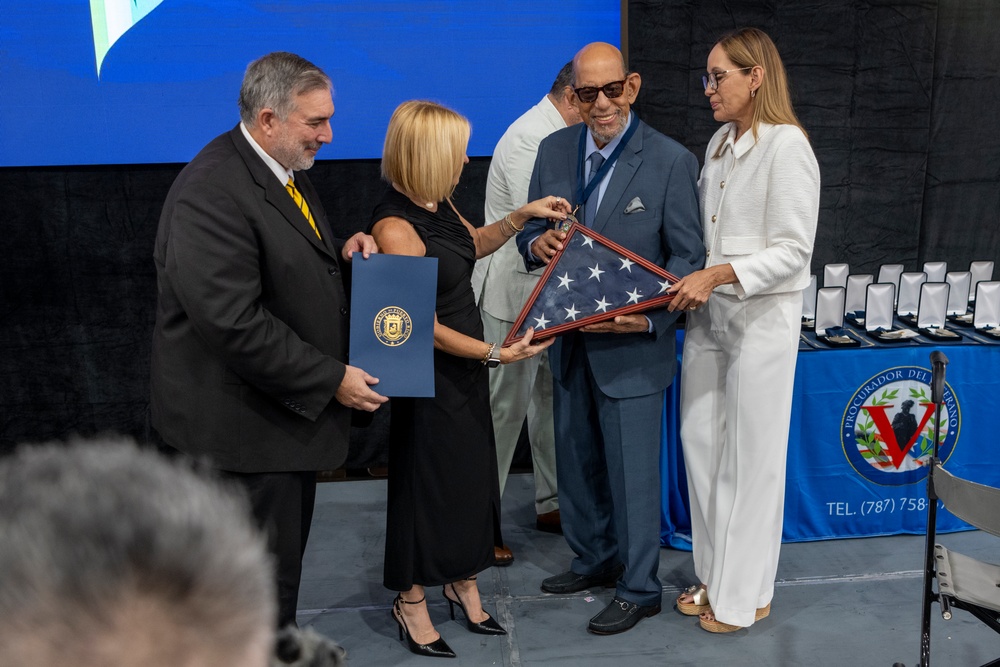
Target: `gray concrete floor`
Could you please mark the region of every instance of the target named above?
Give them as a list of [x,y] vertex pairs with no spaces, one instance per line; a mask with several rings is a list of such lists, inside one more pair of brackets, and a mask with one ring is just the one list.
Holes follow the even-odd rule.
[[[587,621],[612,599],[612,589],[561,596],[543,594],[539,589],[540,580],[567,568],[572,554],[561,536],[535,531],[531,475],[511,475],[503,501],[503,531],[517,559],[510,567],[493,568],[479,576],[484,605],[510,633],[505,637],[486,637],[469,633],[459,621],[451,621],[439,590],[428,590],[431,617],[442,636],[458,654],[457,660],[438,660],[444,665],[572,665],[580,667],[603,665],[721,665],[744,666],[850,665],[890,667],[895,661],[914,667],[919,655],[919,629],[923,536],[896,536],[783,545],[771,617],[730,635],[713,635],[700,629],[697,620],[681,615],[672,606],[680,590],[694,581],[690,553],[661,549],[660,576],[664,589],[662,613],[617,636],[595,636],[586,631]],[[385,482],[371,480],[320,483],[299,602],[299,621],[338,641],[348,650],[350,665],[436,665],[434,659],[412,655],[400,640],[389,610],[394,594],[381,586],[384,539]],[[963,611],[956,611],[952,621],[942,621],[936,605],[932,609],[932,665],[974,667],[1000,656],[1000,637]],[[941,542],[970,556],[1000,562],[1000,540],[976,531],[941,536]]]

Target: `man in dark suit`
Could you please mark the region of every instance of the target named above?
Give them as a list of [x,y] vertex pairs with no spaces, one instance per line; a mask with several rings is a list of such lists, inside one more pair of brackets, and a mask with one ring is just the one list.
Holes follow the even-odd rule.
[[[664,391],[676,372],[675,314],[663,309],[641,314],[628,314],[563,335],[550,350],[554,387],[557,475],[563,531],[576,556],[567,572],[544,579],[541,589],[562,595],[601,585],[616,585],[615,599],[589,622],[590,632],[614,635],[661,610],[661,585],[658,577],[660,510],[660,425]],[[601,234],[680,277],[702,267],[705,259],[697,192],[697,159],[682,146],[644,124],[630,109],[641,83],[638,73],[628,73],[621,53],[613,45],[598,43],[587,45],[574,58],[574,100],[586,125],[556,131],[540,143],[528,199],[547,193],[561,195],[581,207],[581,220]],[[518,245],[529,269],[548,262],[561,247],[565,232],[546,228],[545,220],[530,220],[518,237]]]
[[387,399],[369,388],[378,380],[347,364],[349,311],[342,275],[353,254],[375,252],[374,239],[360,232],[346,241],[335,240],[317,194],[303,171],[311,167],[317,151],[332,138],[330,119],[334,113],[330,79],[316,66],[290,53],[271,53],[249,64],[239,95],[241,124],[210,142],[179,174],[165,202],[155,243],[158,295],[151,364],[151,408],[153,425],[166,447],[205,458],[248,488],[256,519],[269,533],[269,547],[277,558],[279,626],[294,624],[303,552],[307,541],[315,497],[315,471],[340,467],[346,457],[352,408],[371,412]]

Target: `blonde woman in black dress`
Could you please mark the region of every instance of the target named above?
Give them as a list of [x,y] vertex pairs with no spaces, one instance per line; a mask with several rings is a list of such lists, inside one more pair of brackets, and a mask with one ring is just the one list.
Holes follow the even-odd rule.
[[455,655],[431,623],[425,600],[425,587],[441,586],[453,618],[455,604],[462,610],[469,631],[484,634],[505,634],[505,630],[482,608],[475,575],[494,564],[494,546],[499,543],[500,503],[488,383],[488,368],[532,357],[548,347],[554,339],[532,345],[530,333],[520,342],[501,350],[500,341],[483,341],[483,330],[470,279],[475,260],[495,251],[515,235],[529,218],[564,219],[570,208],[564,199],[548,197],[532,202],[493,223],[476,229],[457,212],[450,198],[464,166],[471,128],[465,117],[432,102],[412,101],[399,105],[389,122],[382,160],[382,176],[390,184],[374,211],[371,232],[383,253],[438,258],[438,278],[434,338],[435,398],[398,398],[392,400],[384,586],[398,592],[391,612],[413,653],[449,658]]

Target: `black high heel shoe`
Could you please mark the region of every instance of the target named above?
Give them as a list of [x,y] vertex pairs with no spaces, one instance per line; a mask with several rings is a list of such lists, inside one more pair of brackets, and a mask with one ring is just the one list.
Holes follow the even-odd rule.
[[[453,584],[452,589],[456,596],[457,600],[453,600],[446,594],[446,586],[442,586],[442,594],[449,604],[449,608],[451,619],[455,620],[454,604],[457,604],[462,610],[466,619],[466,624],[469,631],[477,634],[490,635],[507,635],[506,630],[501,626],[487,613],[487,619],[480,622],[476,622],[472,621]],[[467,580],[475,580],[477,577],[471,577]]]
[[432,657],[455,658],[456,654],[441,637],[428,644],[419,644],[411,636],[405,623],[400,604],[418,604],[424,601],[425,597],[413,602],[402,599],[401,594],[398,594],[393,603],[392,616],[399,626],[399,637],[401,641],[405,636],[409,650],[414,654]]

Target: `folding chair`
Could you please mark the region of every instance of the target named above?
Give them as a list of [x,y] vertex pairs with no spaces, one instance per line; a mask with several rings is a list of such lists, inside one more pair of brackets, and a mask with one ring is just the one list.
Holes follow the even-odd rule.
[[[1000,537],[1000,489],[964,480],[946,471],[938,458],[939,424],[935,427],[933,456],[927,482],[929,503],[924,572],[924,588],[921,627],[920,667],[930,667],[930,637],[931,603],[938,602],[944,620],[952,619],[952,609],[963,609],[1000,634],[1000,566],[971,558],[936,544],[936,515],[938,500],[954,515],[975,527]],[[931,399],[937,408],[936,418],[940,420],[945,380],[945,370],[948,360],[939,350],[930,355],[932,367]],[[1000,667],[999,658],[986,663],[982,667]],[[932,584],[937,579],[936,593]]]

